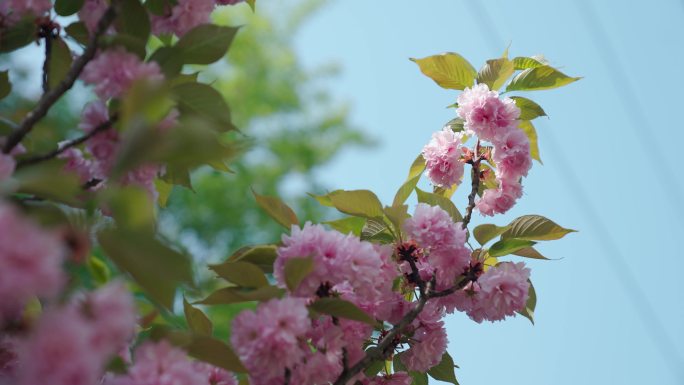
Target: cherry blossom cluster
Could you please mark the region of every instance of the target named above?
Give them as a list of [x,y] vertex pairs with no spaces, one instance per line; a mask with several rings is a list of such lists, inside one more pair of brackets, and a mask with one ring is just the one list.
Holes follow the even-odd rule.
[[[458,97],[458,114],[464,123],[464,130],[456,133],[447,127],[433,134],[431,141],[423,148],[422,154],[426,163],[426,174],[433,184],[440,187],[449,188],[460,183],[463,176],[465,163],[472,163],[474,159],[481,156],[496,167],[495,172],[496,188],[486,189],[475,207],[484,215],[490,216],[507,212],[522,195],[521,177],[526,176],[532,165],[529,139],[523,130],[519,128],[520,109],[516,105],[514,100],[507,97],[500,98],[497,91],[492,90],[485,84],[478,84],[470,88],[466,88]],[[472,151],[463,144],[471,136],[477,137],[478,143],[482,141],[491,143],[493,147],[491,154],[487,153],[478,154],[479,145]]]
[[[357,363],[364,355],[364,347],[383,337],[390,327],[399,323],[418,303],[413,295],[418,287],[419,295],[428,295],[428,290],[434,293],[444,293],[427,302],[420,313],[397,339],[394,348],[408,370],[425,372],[440,362],[447,346],[447,337],[443,317],[455,310],[465,311],[476,322],[501,320],[524,308],[527,300],[529,270],[522,264],[503,263],[484,272],[482,261],[474,260],[465,245],[466,233],[460,222],[455,223],[446,211],[438,207],[420,203],[403,227],[404,241],[393,245],[379,245],[317,225],[293,226],[290,235],[284,235],[274,266],[274,275],[279,286],[287,288],[286,267],[292,260],[306,256],[314,260],[311,272],[282,299],[273,299],[259,305],[255,311],[244,311],[233,320],[231,341],[238,355],[250,372],[250,384],[261,385],[291,383],[326,384],[334,381],[345,369]],[[328,315],[311,316],[307,306],[326,298],[338,298],[351,302],[378,321],[382,327]],[[366,384],[402,384],[411,383],[406,372],[398,371],[371,378],[359,374],[353,379]]]

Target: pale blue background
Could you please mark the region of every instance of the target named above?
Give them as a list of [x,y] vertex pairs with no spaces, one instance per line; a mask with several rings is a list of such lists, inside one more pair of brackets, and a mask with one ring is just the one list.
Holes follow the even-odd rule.
[[[559,261],[530,263],[539,296],[535,327],[523,318],[495,324],[475,324],[460,313],[448,318],[450,352],[461,368],[457,374],[462,385],[491,384],[561,385],[566,384],[684,384],[684,295],[682,235],[684,228],[684,174],[681,170],[683,133],[681,91],[684,87],[684,3],[673,0],[639,1],[582,1],[341,0],[325,8],[297,35],[298,49],[308,67],[337,59],[344,69],[343,76],[331,85],[340,99],[352,101],[354,119],[382,142],[379,149],[348,151],[331,166],[320,171],[320,177],[334,188],[370,188],[389,204],[411,162],[432,133],[455,115],[444,107],[454,102],[455,92],[443,90],[422,75],[409,59],[447,51],[460,52],[478,68],[485,59],[499,56],[510,42],[511,56],[544,54],[555,66],[584,79],[565,88],[527,94],[544,106],[550,118],[536,121],[544,167],[536,164],[525,184],[525,197],[507,216],[494,219],[498,225],[526,212],[543,214],[580,232],[538,248]],[[456,202],[464,202],[463,191]]]

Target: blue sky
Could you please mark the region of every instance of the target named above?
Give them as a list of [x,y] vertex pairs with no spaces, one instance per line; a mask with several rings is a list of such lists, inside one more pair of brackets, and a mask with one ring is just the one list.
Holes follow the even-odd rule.
[[[564,239],[539,246],[539,250],[558,261],[530,263],[539,298],[535,327],[522,317],[497,324],[476,324],[460,313],[448,318],[449,350],[461,369],[456,373],[463,385],[506,383],[526,385],[684,383],[684,255],[680,241],[684,225],[684,173],[680,168],[680,146],[684,138],[679,91],[684,88],[682,41],[684,34],[684,2],[665,0],[647,2],[574,0],[542,1],[469,0],[389,1],[343,0],[327,5],[297,36],[297,47],[307,67],[335,60],[343,66],[343,75],[331,84],[339,99],[352,101],[352,119],[381,141],[380,147],[370,150],[348,150],[319,175],[331,188],[368,188],[388,203],[405,177],[410,164],[432,133],[455,115],[445,107],[455,101],[456,92],[443,90],[422,75],[409,59],[449,51],[459,52],[478,67],[487,59],[499,56],[510,42],[511,56],[543,54],[569,75],[584,77],[581,81],[560,89],[525,94],[542,105],[550,117],[536,120],[543,166],[536,163],[525,183],[525,197],[505,216],[492,220],[501,225],[522,214],[542,214],[563,225],[580,231]],[[465,191],[458,192],[455,200],[463,208]],[[476,224],[486,220],[476,215]]]

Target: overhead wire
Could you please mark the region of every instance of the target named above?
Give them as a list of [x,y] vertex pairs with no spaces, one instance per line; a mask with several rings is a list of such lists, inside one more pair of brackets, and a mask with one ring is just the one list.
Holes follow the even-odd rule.
[[[642,287],[639,280],[631,269],[612,234],[583,185],[555,138],[552,130],[547,130],[548,144],[557,160],[555,164],[563,174],[563,180],[573,192],[572,197],[593,229],[604,256],[614,256],[610,260],[611,264],[620,284],[645,328],[647,334],[679,383],[684,384],[684,363],[677,348]],[[464,0],[464,4],[475,17],[488,43],[493,50],[499,49],[504,43],[492,17],[478,0]],[[631,87],[625,81],[627,100],[623,99],[626,107],[636,108],[633,117],[638,124],[648,127],[646,120]],[[620,70],[619,74],[613,77],[613,82],[620,83],[627,78],[621,65],[616,65]],[[597,41],[603,46],[611,44],[604,31]],[[585,14],[589,14],[586,19],[588,23],[596,23],[597,17],[585,8]],[[655,139],[649,130],[646,141],[649,145],[654,146]],[[614,53],[614,49],[608,48],[607,52]],[[609,57],[618,57],[612,53]],[[616,89],[621,88],[616,83]],[[599,29],[594,25],[593,30]]]

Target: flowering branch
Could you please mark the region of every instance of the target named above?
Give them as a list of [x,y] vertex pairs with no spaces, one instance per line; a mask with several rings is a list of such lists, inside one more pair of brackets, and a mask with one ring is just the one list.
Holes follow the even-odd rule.
[[51,152],[22,160],[17,163],[17,169],[26,166],[34,164],[54,158],[69,149],[83,143],[96,135],[109,129],[117,121],[118,117],[117,115],[113,115],[110,119],[100,124],[88,133],[65,143],[61,146]]
[[97,51],[99,38],[107,30],[114,20],[116,16],[115,4],[111,4],[107,9],[98,23],[95,31],[92,35],[88,45],[81,56],[75,60],[64,79],[54,88],[43,94],[37,106],[30,112],[27,115],[16,130],[9,135],[2,150],[3,153],[8,154],[32,130],[33,126],[45,116],[53,105],[71,88],[80,75],[87,63],[93,59]]

